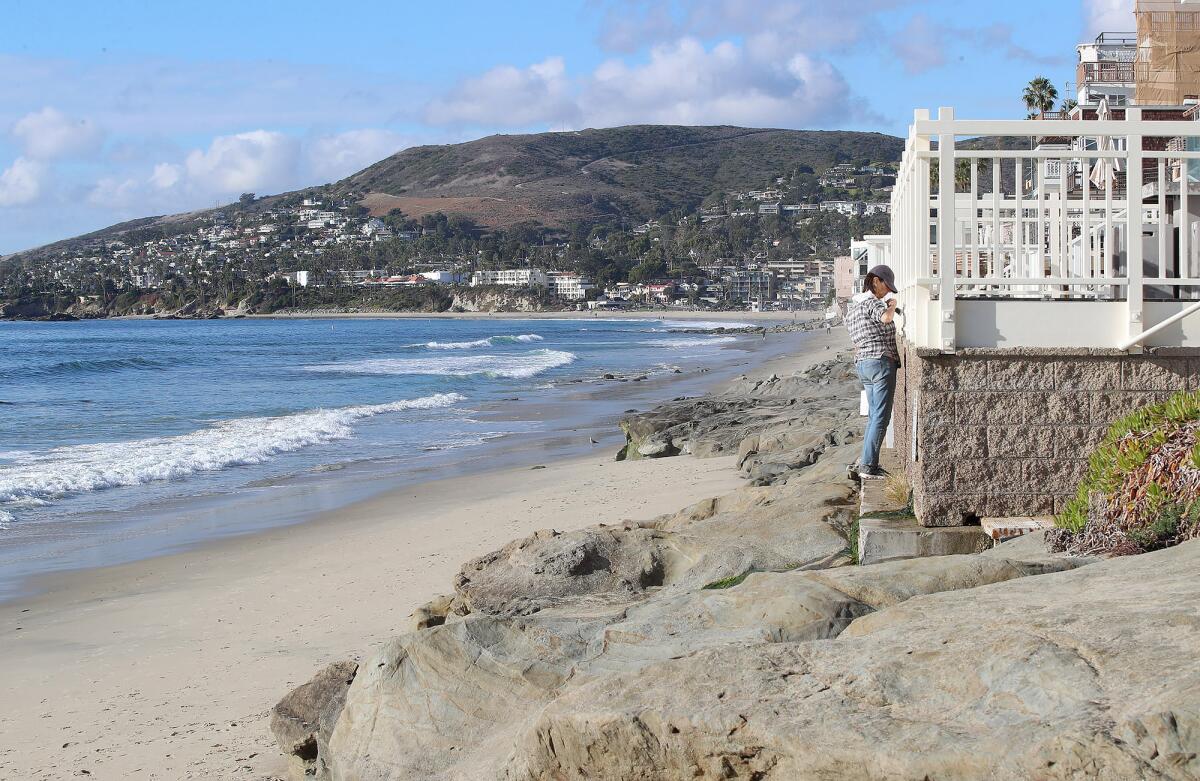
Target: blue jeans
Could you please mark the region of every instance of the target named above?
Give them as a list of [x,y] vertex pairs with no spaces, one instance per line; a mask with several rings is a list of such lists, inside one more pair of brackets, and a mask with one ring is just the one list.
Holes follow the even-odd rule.
[[885,357],[876,359],[864,359],[856,362],[856,371],[866,392],[868,405],[868,421],[863,441],[860,466],[878,466],[879,452],[891,417],[897,374],[897,363],[891,359]]

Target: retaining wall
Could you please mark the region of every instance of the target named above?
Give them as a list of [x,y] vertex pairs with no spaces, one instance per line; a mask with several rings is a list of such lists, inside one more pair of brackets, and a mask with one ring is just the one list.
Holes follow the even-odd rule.
[[1131,355],[1119,351],[1063,349],[965,349],[949,355],[901,343],[903,363],[899,373],[893,422],[896,446],[914,493],[914,510],[924,526],[957,526],[984,517],[1044,515],[1060,512],[1084,475],[1088,457],[1113,421],[1141,405],[1162,401],[1176,391],[1200,388],[1200,351]]

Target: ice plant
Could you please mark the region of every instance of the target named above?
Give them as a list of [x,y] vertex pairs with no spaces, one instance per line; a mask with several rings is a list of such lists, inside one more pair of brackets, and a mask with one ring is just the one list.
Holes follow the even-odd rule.
[[1055,549],[1074,553],[1126,555],[1167,547],[1200,536],[1200,392],[1180,392],[1163,403],[1144,407],[1115,422],[1090,458],[1088,471],[1076,494],[1056,520],[1058,528],[1050,536]]

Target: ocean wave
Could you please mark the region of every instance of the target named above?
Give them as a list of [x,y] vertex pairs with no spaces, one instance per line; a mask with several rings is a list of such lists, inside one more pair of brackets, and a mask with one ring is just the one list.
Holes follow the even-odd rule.
[[570,364],[578,357],[570,352],[546,349],[541,349],[525,353],[505,354],[486,354],[423,358],[404,358],[372,359],[342,363],[312,365],[304,367],[307,371],[330,373],[371,374],[388,375],[485,376],[520,379],[535,376],[549,370]]
[[457,342],[441,342],[433,341],[409,346],[440,350],[459,349],[472,349],[507,344],[533,343],[545,339],[539,334],[521,334],[519,335],[499,335],[477,340]]
[[733,336],[703,336],[697,337],[674,338],[650,340],[640,342],[642,345],[675,349],[682,349],[711,346],[728,343],[736,342],[737,338]]
[[447,393],[383,404],[312,410],[283,416],[239,418],[217,422],[208,428],[177,436],[59,447],[27,459],[12,467],[0,467],[0,505],[29,507],[74,494],[183,478],[197,473],[265,462],[278,455],[314,445],[352,437],[354,422],[383,414],[411,410],[447,407],[466,399],[461,394]]
[[16,367],[0,372],[0,377],[14,377],[21,378],[67,376],[110,373],[128,370],[151,370],[165,368],[167,363],[143,357],[92,359],[76,359],[56,362],[51,364]]

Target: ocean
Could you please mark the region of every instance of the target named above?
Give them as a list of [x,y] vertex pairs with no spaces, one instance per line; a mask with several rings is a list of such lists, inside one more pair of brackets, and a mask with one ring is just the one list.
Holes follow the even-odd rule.
[[747,325],[728,321],[583,319],[398,319],[394,318],[182,321],[108,320],[71,323],[0,323],[0,598],[11,596],[25,579],[43,572],[111,564],[179,550],[196,542],[299,521],[405,482],[586,451],[599,445],[614,453],[620,439],[614,423],[619,414],[686,391],[697,393],[717,380],[792,344],[797,334],[762,336],[695,333],[708,327]]

